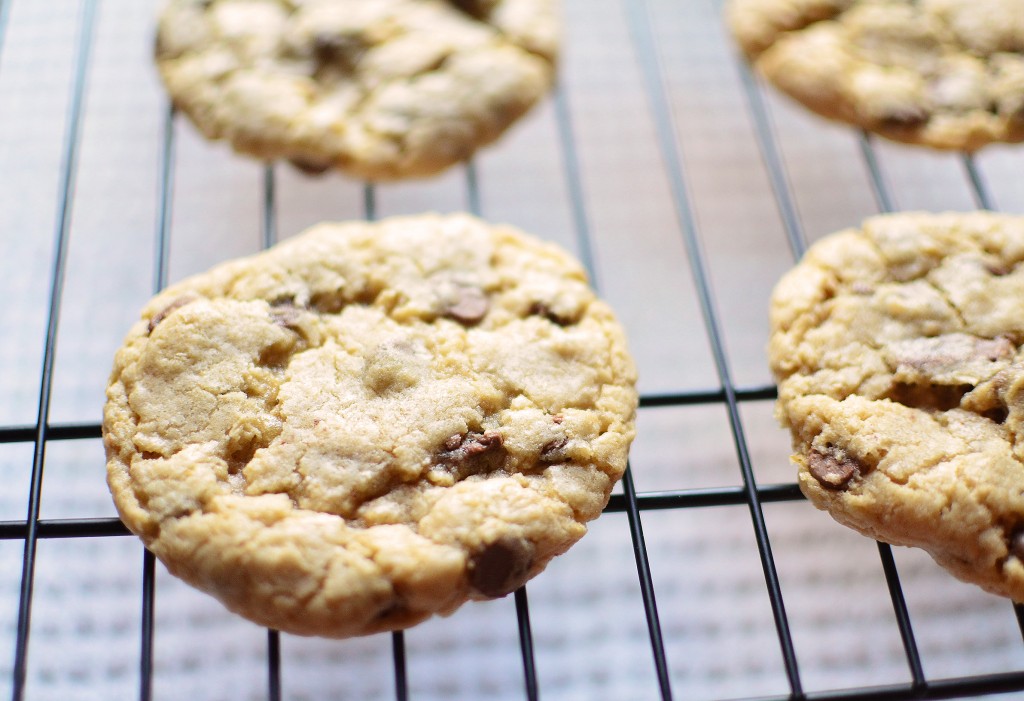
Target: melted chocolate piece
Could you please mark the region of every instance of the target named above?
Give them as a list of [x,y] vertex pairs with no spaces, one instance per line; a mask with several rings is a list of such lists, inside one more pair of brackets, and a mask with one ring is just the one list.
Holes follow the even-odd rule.
[[529,309],[529,314],[543,317],[555,324],[561,326],[568,326],[569,320],[562,317],[557,314],[548,306],[542,302],[534,302]]
[[880,122],[883,127],[896,128],[903,128],[920,127],[929,121],[929,115],[922,107],[915,105],[903,105],[895,106],[881,118]]
[[489,15],[492,11],[496,2],[495,0],[450,0],[451,4],[468,15],[480,19]]
[[1012,272],[1013,268],[1010,266],[1000,263],[987,263],[983,265],[987,272],[996,277],[1004,276]]
[[469,580],[472,587],[483,595],[490,597],[502,597],[513,591],[523,584],[533,561],[533,545],[524,539],[508,537],[504,537],[489,545],[472,558],[469,564]]
[[841,490],[846,488],[851,480],[862,472],[860,464],[845,455],[839,453],[830,447],[827,453],[822,453],[817,450],[812,450],[808,460],[808,467],[810,472],[823,487],[834,490]]
[[366,44],[360,36],[351,33],[343,34],[323,32],[316,35],[313,39],[313,56],[320,66],[330,65],[337,66],[347,70],[353,68],[366,50]]
[[184,296],[174,300],[166,307],[151,318],[148,325],[148,332],[152,333],[155,328],[165,319],[176,310],[194,301],[197,298],[190,296]]
[[1008,548],[1010,555],[1024,561],[1024,528],[1018,526],[1011,534],[1008,540]]
[[295,168],[308,175],[314,176],[321,175],[329,169],[332,165],[330,161],[316,161],[307,159],[300,157],[293,157],[288,160]]
[[497,471],[503,466],[506,455],[501,434],[495,430],[488,430],[483,433],[470,432],[464,436],[454,435],[446,439],[436,461],[439,466],[446,469],[460,480],[472,474]]
[[476,287],[460,286],[455,300],[448,304],[443,311],[445,315],[465,325],[473,325],[481,321],[486,315],[490,307],[490,303],[484,291]]

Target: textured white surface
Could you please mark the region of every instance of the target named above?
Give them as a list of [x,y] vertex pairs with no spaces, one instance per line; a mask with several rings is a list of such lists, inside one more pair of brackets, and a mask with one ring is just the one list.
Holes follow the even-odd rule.
[[[629,329],[645,393],[715,388],[717,381],[626,16],[630,0],[565,0],[566,34],[562,84],[572,117],[586,209],[605,293]],[[101,0],[90,71],[50,415],[53,422],[98,422],[111,355],[152,289],[160,141],[165,102],[150,62],[154,2]],[[647,0],[734,379],[745,387],[769,382],[764,353],[767,295],[791,260],[736,64],[713,0]],[[10,0],[10,16],[0,55],[0,365],[0,426],[31,424],[37,410],[62,149],[79,5],[77,0]],[[643,518],[675,694],[682,698],[725,698],[788,691],[748,511],[744,506],[645,512]],[[764,507],[805,688],[812,691],[910,679],[875,546],[800,501]],[[656,699],[657,690],[626,516],[610,513],[595,522],[588,537],[528,586],[541,695],[545,700]],[[138,684],[141,549],[132,538],[44,540],[39,545],[26,697],[33,700],[135,698]],[[266,634],[161,572],[157,582],[154,692],[156,700],[266,699]],[[177,121],[170,279],[175,279],[260,247],[262,168],[198,138],[189,124]],[[895,552],[927,675],[938,677],[1018,670],[1024,667],[1024,647],[1009,604],[950,579],[919,552]],[[456,616],[424,624],[406,634],[411,699],[524,699],[514,603],[510,599],[464,607]],[[765,94],[801,223],[812,240],[877,211],[855,133],[813,117],[770,93]],[[483,213],[573,247],[572,216],[554,106],[550,99],[477,162]],[[740,485],[740,472],[725,410],[713,405],[642,410],[632,462],[639,491]],[[340,642],[282,638],[284,697],[296,701],[394,698],[390,636]],[[99,440],[48,443],[42,506],[43,518],[112,516]],[[973,195],[959,159],[879,142],[876,152],[897,204],[903,208],[971,208]],[[334,174],[313,180],[280,166],[277,175],[278,228],[283,238],[318,220],[362,217],[363,186]],[[744,403],[741,415],[757,479],[765,483],[792,481],[787,438],[774,424],[768,402]],[[378,188],[378,214],[466,208],[466,172],[459,167],[438,179]],[[0,696],[9,696],[22,547],[20,541],[0,541]],[[998,206],[1024,212],[1024,150],[998,147],[984,151],[977,162]],[[24,519],[32,452],[30,444],[0,444],[0,520]]]

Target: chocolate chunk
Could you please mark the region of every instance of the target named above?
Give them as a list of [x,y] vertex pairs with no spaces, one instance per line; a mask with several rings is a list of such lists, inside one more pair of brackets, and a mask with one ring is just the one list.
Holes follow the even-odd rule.
[[524,582],[532,564],[534,548],[530,542],[522,538],[504,537],[487,546],[472,558],[469,564],[469,580],[472,587],[483,595],[490,597],[499,597],[504,596],[521,586]]
[[1001,263],[985,263],[984,266],[985,270],[992,275],[998,277],[1004,276],[1012,272],[1012,267]]
[[376,622],[383,622],[396,620],[400,620],[409,614],[409,612],[405,605],[400,602],[392,602],[376,614],[374,618]]
[[184,296],[178,298],[173,301],[166,307],[151,318],[148,324],[148,332],[152,333],[156,326],[160,323],[176,310],[196,300],[195,296]]
[[929,121],[929,115],[925,109],[919,105],[909,104],[902,105],[893,105],[884,115],[880,121],[881,126],[891,128],[896,128],[919,127]]
[[318,161],[301,157],[293,157],[288,160],[293,166],[305,174],[314,176],[322,174],[332,167],[331,161]]
[[996,406],[980,411],[980,415],[992,421],[997,424],[1001,424],[1005,423],[1009,415],[1009,411],[1007,407],[1001,406]]
[[[316,323],[316,317],[306,308],[302,306],[297,306],[289,302],[276,303],[272,301],[269,313],[270,319],[274,324],[295,334],[298,338],[299,346],[293,349],[289,348],[287,352],[295,352],[311,345],[318,345],[320,336]],[[290,346],[292,341],[285,343]]]
[[488,16],[493,10],[497,0],[450,0],[451,4],[465,13],[471,16],[479,19]]
[[838,490],[845,489],[850,481],[861,473],[861,466],[855,461],[836,449],[829,447],[826,453],[822,453],[814,448],[809,455],[808,464],[809,471],[822,486],[829,489]]
[[564,326],[568,324],[568,320],[560,316],[552,310],[549,306],[542,302],[534,302],[528,310],[531,315],[541,316],[547,319],[553,323],[560,326]]
[[458,480],[473,474],[496,471],[503,466],[506,452],[503,447],[503,439],[499,431],[489,429],[483,433],[470,432],[463,436],[456,435],[448,438],[443,445],[444,450],[438,455],[437,465],[446,469],[455,475]]
[[502,446],[504,440],[498,431],[489,430],[481,434],[470,433],[460,448],[464,451],[466,457],[472,457]]
[[338,33],[322,32],[315,35],[313,39],[313,54],[315,59],[320,66],[329,65],[338,66],[345,69],[352,69],[366,50],[367,46],[361,36],[351,33]]
[[1024,561],[1024,528],[1019,527],[1010,534],[1008,541],[1008,549],[1010,554],[1020,560]]
[[445,306],[444,314],[465,325],[474,325],[483,319],[489,310],[490,303],[484,291],[477,287],[463,286],[458,286],[456,298]]

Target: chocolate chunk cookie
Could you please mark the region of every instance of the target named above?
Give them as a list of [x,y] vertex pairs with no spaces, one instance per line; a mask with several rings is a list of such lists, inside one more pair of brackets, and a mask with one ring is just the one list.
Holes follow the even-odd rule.
[[471,156],[478,147],[492,142],[544,95],[552,83],[559,31],[554,0],[211,0],[169,0],[157,30],[156,61],[173,102],[210,139],[227,139],[236,150],[264,159],[288,159],[303,170],[319,173],[334,166],[369,181],[430,175]]
[[1024,363],[1024,265],[1024,217],[984,213],[931,215],[916,213],[869,218],[860,228],[834,234],[811,247],[800,264],[779,281],[771,301],[770,364],[779,384],[778,419],[791,430],[801,490],[819,508],[827,510],[837,520],[869,536],[895,544],[922,547],[957,577],[1018,601],[1024,601]]
[[608,306],[593,295],[581,266],[560,249],[512,229],[462,215],[426,215],[366,223],[324,224],[254,257],[226,263],[169,288],[148,303],[115,358],[103,417],[109,484],[121,518],[174,574],[217,597],[229,608],[261,624],[293,633],[342,637],[407,627],[434,614],[449,614],[466,600],[499,597],[513,591],[584,534],[586,522],[599,516],[625,466],[637,402],[634,367],[621,329]]
[[780,89],[823,116],[856,125],[894,140],[939,148],[973,151],[991,142],[1018,142],[1024,140],[1024,0],[729,0],[727,19],[740,46],[759,71]]

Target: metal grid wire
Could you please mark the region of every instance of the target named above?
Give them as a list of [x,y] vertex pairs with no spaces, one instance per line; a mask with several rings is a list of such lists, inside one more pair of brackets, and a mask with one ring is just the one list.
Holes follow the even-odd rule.
[[[673,678],[659,616],[658,590],[644,536],[644,516],[653,512],[728,506],[747,507],[788,689],[767,699],[933,699],[1024,691],[1024,673],[1020,670],[939,678],[926,676],[896,563],[889,545],[878,543],[878,553],[909,675],[907,683],[806,691],[763,509],[766,504],[802,500],[795,482],[762,484],[756,479],[741,406],[775,399],[774,386],[736,384],[719,311],[677,129],[677,122],[648,4],[641,0],[623,0],[623,10],[653,125],[653,135],[668,181],[667,193],[680,229],[718,384],[710,389],[642,394],[641,410],[699,405],[724,407],[740,476],[740,485],[637,492],[630,467],[606,511],[625,513],[649,641],[649,660],[656,678],[656,696],[663,699],[690,697],[684,680]],[[50,422],[56,351],[79,166],[82,125],[99,0],[83,0],[77,28],[73,73],[62,151],[36,418],[34,425],[0,425],[0,443],[32,445],[26,518],[0,522],[0,540],[23,543],[11,679],[11,699],[25,699],[38,544],[47,539],[109,538],[129,534],[117,518],[40,518],[47,450],[54,442],[100,438],[100,424]],[[794,259],[802,254],[808,244],[764,89],[738,60],[735,64],[772,196]],[[601,282],[583,183],[572,107],[564,89],[557,90],[553,102],[559,152],[578,253],[599,289]],[[153,264],[154,292],[168,284],[176,169],[176,117],[169,106],[164,113],[159,155],[155,254]],[[145,552],[142,569],[137,698],[147,701],[154,695],[154,649],[157,570],[153,556]],[[546,693],[538,676],[526,586],[514,594],[524,698],[534,701]],[[862,133],[856,140],[878,211],[894,211],[897,204],[880,166],[877,143]],[[277,241],[277,181],[275,167],[271,164],[262,169],[262,245],[267,248]],[[400,631],[390,636],[395,699],[414,698],[408,679],[405,635]],[[266,699],[283,699],[280,636],[274,631],[267,631]],[[993,208],[993,199],[973,158],[964,155],[960,161],[977,207]],[[465,200],[470,211],[481,213],[480,179],[473,163],[464,168]],[[378,187],[364,186],[362,213],[367,220],[376,218]],[[0,0],[0,70],[7,24],[13,0]],[[1015,614],[1024,632],[1024,612],[1007,604],[1007,616]]]

